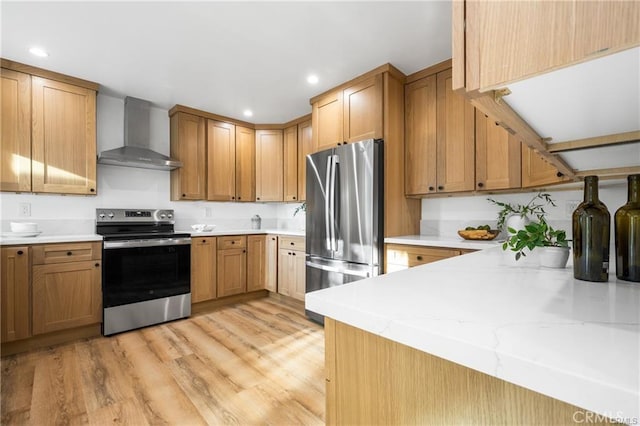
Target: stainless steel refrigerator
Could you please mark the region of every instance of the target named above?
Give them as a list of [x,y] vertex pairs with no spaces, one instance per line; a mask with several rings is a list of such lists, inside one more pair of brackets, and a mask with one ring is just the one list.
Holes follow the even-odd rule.
[[[378,275],[381,269],[383,242],[383,141],[373,139],[355,143],[349,143],[307,156],[306,183],[306,293]],[[307,317],[322,323],[324,317],[306,310]]]

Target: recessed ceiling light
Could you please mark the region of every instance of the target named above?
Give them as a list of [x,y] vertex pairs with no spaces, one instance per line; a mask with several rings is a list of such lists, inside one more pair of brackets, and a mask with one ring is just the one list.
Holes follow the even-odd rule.
[[43,48],[37,47],[31,47],[29,50],[30,53],[36,56],[41,57],[48,57],[49,55]]
[[247,109],[243,111],[244,116],[248,117],[252,117],[253,116],[253,112],[251,110]]
[[307,77],[307,82],[310,84],[317,84],[319,80],[318,76],[312,74]]

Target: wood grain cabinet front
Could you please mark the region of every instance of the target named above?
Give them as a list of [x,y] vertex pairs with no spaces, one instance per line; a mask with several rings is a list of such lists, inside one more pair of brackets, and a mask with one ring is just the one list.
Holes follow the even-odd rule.
[[[2,101],[1,152],[0,190],[5,191],[96,195],[96,96],[97,84],[12,62],[2,59],[1,94]],[[46,78],[40,75],[48,75],[67,82]],[[4,67],[16,67],[15,71]],[[78,85],[69,83],[77,81]]]
[[0,277],[1,288],[0,311],[0,341],[4,343],[24,339],[31,336],[31,276],[30,249],[27,245],[17,247],[1,247],[1,264]]
[[522,143],[493,120],[480,111],[476,110],[475,136],[476,162],[476,190],[512,189],[521,187],[521,157]]
[[259,290],[266,288],[267,275],[266,260],[266,235],[249,235],[247,238],[247,292]]
[[306,156],[315,151],[313,141],[312,120],[307,120],[298,124],[298,129],[297,133],[298,137],[298,168],[297,166],[298,174],[298,201],[306,201]]
[[201,200],[205,198],[206,179],[205,146],[206,127],[204,118],[182,112],[178,112],[170,117],[170,151],[173,158],[183,162],[183,166],[171,171],[171,200]]
[[191,299],[192,303],[196,303],[209,300],[214,300],[217,296],[216,276],[217,248],[216,237],[193,237],[191,241]]
[[546,161],[532,149],[528,147],[522,147],[522,188],[537,187],[545,185],[556,184],[568,181],[570,180],[556,169],[553,165]]
[[313,138],[313,144],[316,150],[320,151],[331,148],[344,141],[343,134],[343,95],[342,90],[337,90],[324,96],[312,104],[312,118],[313,126],[312,130]]
[[230,237],[218,237],[217,266],[217,297],[223,297],[247,292],[247,240],[246,236],[232,236]]
[[284,179],[283,174],[284,150],[283,143],[283,130],[256,130],[256,201],[284,201],[283,188]]
[[265,282],[265,288],[271,292],[277,292],[278,284],[278,239],[276,235],[266,235],[265,262],[266,275]]
[[306,271],[305,258],[305,239],[301,237],[279,236],[278,267],[278,293],[291,297],[298,300],[304,300],[306,289],[306,279],[305,275]]
[[284,201],[298,201],[298,125],[294,125],[284,129],[284,165],[283,163],[284,169]]
[[388,273],[406,269],[417,266],[460,255],[462,250],[457,249],[428,247],[409,245],[385,244],[385,250],[386,254],[385,259],[385,272]]

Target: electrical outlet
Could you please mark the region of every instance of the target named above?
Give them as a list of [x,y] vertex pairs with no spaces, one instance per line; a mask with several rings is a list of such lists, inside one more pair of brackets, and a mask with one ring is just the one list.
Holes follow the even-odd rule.
[[205,217],[212,217],[212,208],[210,207],[205,207]]
[[570,218],[577,207],[581,202],[582,201],[574,200],[568,200],[570,201],[566,201],[565,208],[565,215]]
[[31,215],[31,207],[30,203],[19,203],[19,216],[22,217],[30,217]]

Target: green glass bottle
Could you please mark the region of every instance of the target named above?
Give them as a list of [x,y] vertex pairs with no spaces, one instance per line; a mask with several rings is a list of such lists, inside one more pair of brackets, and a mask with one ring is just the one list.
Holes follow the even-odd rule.
[[615,212],[615,231],[616,259],[616,275],[619,279],[637,282],[640,282],[640,174],[628,176],[628,202]]
[[584,201],[577,207],[572,216],[573,240],[573,258],[574,278],[582,280],[600,282],[608,282],[610,239],[610,214],[606,207],[598,198],[598,176],[587,176],[584,180]]

